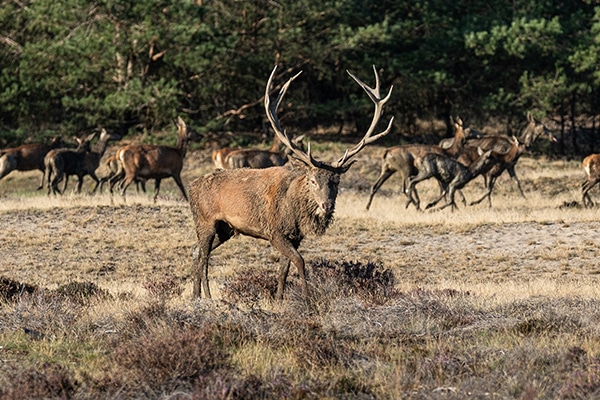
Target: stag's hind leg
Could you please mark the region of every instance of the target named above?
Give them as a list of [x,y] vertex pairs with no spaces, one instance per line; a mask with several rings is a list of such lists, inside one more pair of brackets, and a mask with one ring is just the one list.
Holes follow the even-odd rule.
[[197,235],[198,239],[197,246],[193,254],[194,260],[194,271],[193,298],[201,298],[201,287],[204,292],[206,298],[210,299],[211,295],[208,280],[208,264],[211,251],[215,249],[235,235],[235,232],[230,225],[223,221],[216,221],[215,225],[210,229],[203,229],[200,226],[197,230]]

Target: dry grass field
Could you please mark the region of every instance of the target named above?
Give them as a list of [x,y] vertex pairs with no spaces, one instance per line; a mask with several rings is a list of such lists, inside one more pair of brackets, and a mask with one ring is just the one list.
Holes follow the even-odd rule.
[[[243,237],[235,238],[212,254],[209,272],[213,300],[191,300],[191,254],[195,239],[189,208],[170,179],[163,183],[158,202],[130,187],[125,200],[119,195],[70,194],[54,198],[35,191],[41,174],[14,172],[0,182],[0,398],[97,398],[242,399],[271,398],[494,399],[597,398],[600,394],[600,238],[600,208],[578,208],[583,173],[578,162],[523,157],[516,168],[527,196],[524,200],[506,175],[498,182],[491,209],[485,203],[452,211],[417,212],[414,208],[405,209],[397,178],[392,177],[375,197],[371,211],[364,211],[370,187],[379,173],[381,146],[366,149],[342,180],[334,223],[323,237],[307,237],[300,249],[308,264],[310,297],[303,299],[293,267],[284,302],[273,301],[278,255],[268,243]],[[189,152],[183,174],[184,184],[213,169],[207,151]],[[433,181],[418,185],[423,204],[438,192]],[[483,192],[481,177],[463,189],[470,201]],[[315,150],[321,158],[341,153],[339,145],[329,144]],[[600,189],[594,189],[591,196],[600,200]]]

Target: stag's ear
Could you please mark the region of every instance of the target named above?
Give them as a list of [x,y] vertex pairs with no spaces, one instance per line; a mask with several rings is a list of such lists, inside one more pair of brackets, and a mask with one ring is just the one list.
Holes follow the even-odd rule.
[[530,111],[528,111],[527,114],[527,118],[528,122],[533,122],[534,120],[533,116],[532,116]]

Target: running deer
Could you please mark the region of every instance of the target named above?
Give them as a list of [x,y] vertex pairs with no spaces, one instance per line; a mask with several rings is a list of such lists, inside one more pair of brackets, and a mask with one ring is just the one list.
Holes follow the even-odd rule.
[[12,148],[5,149],[0,152],[0,180],[14,170],[21,171],[40,170],[42,174],[41,182],[37,190],[43,189],[44,183],[44,177],[45,169],[44,158],[49,151],[64,147],[65,143],[61,137],[53,137],[49,144],[27,144]]
[[[446,147],[442,147],[437,145],[431,145],[415,144],[398,146],[386,149],[382,157],[382,163],[380,175],[372,187],[366,209],[369,210],[374,196],[379,189],[394,173],[399,172],[401,176],[402,186],[402,191],[408,198],[405,208],[412,204],[416,204],[412,199],[418,199],[418,195],[416,192],[412,193],[407,193],[407,179],[412,176],[416,175],[418,171],[415,166],[424,155],[432,153],[449,156],[455,158],[462,152],[466,138],[464,133],[462,120],[458,118],[453,122],[455,129],[455,135],[451,143],[446,143]],[[440,189],[444,192],[444,187]]]
[[[495,147],[489,150],[503,154],[496,158],[496,163],[488,170],[483,173],[482,174],[487,182],[485,194],[477,200],[471,202],[470,205],[478,204],[486,198],[488,199],[489,207],[492,207],[491,197],[497,178],[505,171],[512,167],[514,167],[517,161],[526,150],[526,145],[513,136],[511,139],[511,146],[508,151],[502,152],[502,147]],[[470,146],[465,148],[464,155],[474,159],[474,147]],[[459,157],[459,162],[461,161]]]
[[208,280],[209,253],[238,233],[269,241],[282,255],[282,263],[279,271],[276,298],[282,300],[291,261],[297,269],[300,276],[303,295],[309,296],[304,267],[304,260],[297,250],[306,234],[323,235],[332,221],[340,178],[352,165],[352,158],[366,146],[391,131],[393,117],[389,122],[386,129],[374,135],[377,124],[382,115],[384,105],[390,99],[392,87],[383,99],[380,94],[379,77],[375,68],[375,87],[371,88],[348,71],[349,75],[361,86],[375,105],[374,115],[370,126],[361,141],[332,164],[314,160],[309,144],[306,152],[293,143],[287,132],[280,126],[277,110],[289,86],[299,73],[291,78],[282,86],[276,99],[271,102],[270,93],[277,66],[268,79],[265,91],[264,104],[267,116],[276,135],[299,161],[290,167],[275,167],[263,169],[248,169],[218,170],[192,181],[190,188],[190,204],[198,240],[195,254],[193,295],[200,298],[202,290],[206,298],[211,298]]
[[591,207],[595,205],[588,193],[600,180],[600,154],[591,154],[583,159],[582,166],[586,175],[586,181],[582,185],[582,202],[585,207]]
[[[478,157],[473,149],[480,147],[484,150],[493,150],[499,153],[507,152],[512,146],[511,137],[500,135],[486,135],[480,138],[470,139],[466,142],[466,147],[472,147],[471,152],[464,152],[457,158],[461,163],[468,165]],[[527,122],[521,133],[518,137],[519,143],[522,143],[525,149],[529,149],[538,139],[543,138],[555,143],[557,140],[543,123],[537,120],[528,111],[527,116]],[[516,174],[515,167],[520,155],[520,154],[510,163],[505,165],[499,173],[501,174],[505,169],[508,172],[511,178],[516,184],[521,196],[525,198],[525,195],[522,189],[521,184]],[[485,186],[489,188],[489,176],[484,175]],[[491,207],[491,191],[488,197]]]
[[[419,171],[417,175],[408,179],[408,184],[407,193],[412,193],[412,189],[417,183],[433,177],[440,183],[444,190],[439,197],[427,205],[426,210],[438,204],[445,196],[447,199],[446,204],[440,207],[439,211],[451,205],[453,210],[457,208],[455,201],[455,192],[461,189],[472,180],[481,174],[485,173],[498,163],[503,161],[506,157],[511,157],[510,153],[518,149],[519,143],[517,139],[513,136],[512,140],[513,146],[509,151],[504,154],[497,153],[492,150],[484,151],[480,148],[477,148],[478,159],[467,167],[456,160],[446,156],[433,153],[428,154],[421,159],[417,165]],[[416,203],[417,208],[419,208],[418,199],[415,199]]]
[[[160,189],[161,180],[165,178],[172,177],[176,183],[186,201],[188,197],[180,176],[187,150],[189,141],[198,140],[199,136],[197,132],[190,127],[188,127],[182,118],[178,117],[176,123],[178,130],[178,139],[176,147],[163,146],[157,145],[132,145],[126,146],[118,150],[118,157],[123,169],[124,175],[124,180],[122,184],[121,193],[124,197],[127,189],[132,182],[142,179],[155,179],[155,187],[153,200],[156,202]],[[114,185],[117,181],[111,178],[111,192]]]

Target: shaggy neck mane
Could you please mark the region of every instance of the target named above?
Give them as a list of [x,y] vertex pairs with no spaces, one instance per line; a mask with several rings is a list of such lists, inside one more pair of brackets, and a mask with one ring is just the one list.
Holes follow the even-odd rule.
[[333,211],[324,215],[319,212],[319,207],[316,201],[311,197],[306,176],[302,174],[292,184],[299,185],[301,190],[298,192],[302,198],[292,199],[289,205],[289,209],[296,217],[297,224],[296,229],[298,230],[301,237],[307,234],[323,235],[333,221]]

